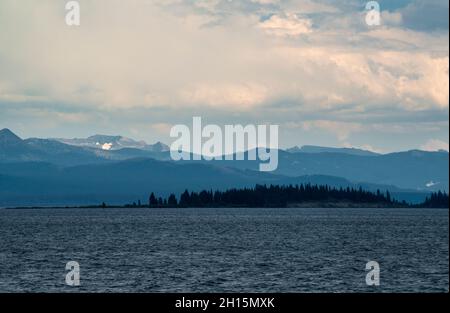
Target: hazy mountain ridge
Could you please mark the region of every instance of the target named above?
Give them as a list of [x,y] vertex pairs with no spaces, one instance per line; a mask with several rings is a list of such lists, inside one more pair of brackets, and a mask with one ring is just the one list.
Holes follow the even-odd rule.
[[[448,182],[449,156],[448,152],[430,152],[415,150],[371,156],[364,156],[341,153],[322,152],[318,153],[291,153],[279,149],[279,161],[278,168],[272,173],[292,177],[311,175],[321,175],[341,177],[354,182],[368,182],[383,185],[392,185],[402,188],[420,191],[430,191],[443,190],[448,191]],[[215,160],[214,164],[222,166],[231,166],[241,169],[259,170],[260,160],[248,160],[246,151],[244,161],[235,161]]]
[[373,156],[380,155],[380,154],[375,152],[356,148],[344,148],[326,147],[307,145],[305,145],[301,147],[297,146],[290,148],[286,149],[287,152],[294,153],[343,153],[352,155],[367,156]]
[[[251,186],[258,183],[289,184],[305,183],[320,184],[341,187],[362,187],[369,190],[389,190],[394,193],[401,194],[401,199],[421,200],[427,192],[438,190],[448,191],[448,152],[426,152],[417,150],[379,155],[361,155],[352,153],[323,151],[317,153],[279,151],[279,165],[277,171],[270,173],[258,172],[260,161],[183,161],[175,162],[171,160],[169,151],[153,151],[138,148],[104,149],[66,144],[58,140],[33,138],[22,140],[9,130],[1,130],[0,135],[0,205],[7,203],[19,204],[26,199],[27,203],[43,203],[47,201],[76,204],[76,201],[128,201],[144,197],[149,191],[157,191],[161,194],[189,189],[225,188]],[[96,140],[101,138],[93,136]]]
[[[151,159],[133,159],[110,163],[82,165],[70,167],[61,167],[47,163],[35,162],[0,164],[0,205],[62,205],[95,204],[103,201],[119,204],[137,200],[146,201],[150,192],[166,195],[173,192],[180,193],[186,189],[196,191],[204,189],[217,190],[222,190],[230,188],[251,187],[257,184],[280,185],[311,184],[358,188],[361,187],[368,190],[389,190],[400,199],[407,199],[418,195],[406,190],[402,190],[393,186],[381,186],[368,184],[356,184],[342,178],[322,175],[311,175],[299,177],[289,177],[262,172],[225,167],[208,164],[168,162]],[[419,197],[419,199],[425,198],[425,194]]]

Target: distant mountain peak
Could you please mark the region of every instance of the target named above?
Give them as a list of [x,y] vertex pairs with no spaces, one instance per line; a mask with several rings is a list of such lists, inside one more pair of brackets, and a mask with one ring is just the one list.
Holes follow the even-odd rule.
[[379,154],[371,151],[355,148],[345,148],[325,147],[310,145],[305,145],[301,147],[296,146],[292,148],[287,149],[286,151],[292,153],[341,153],[353,155],[364,156],[372,156],[379,155]]
[[88,140],[105,141],[117,141],[123,138],[122,136],[114,136],[108,135],[96,134],[92,136],[90,136],[87,138]]
[[159,141],[152,145],[150,145],[152,151],[157,152],[165,152],[170,150],[169,146]]
[[0,143],[15,143],[22,142],[22,139],[15,134],[10,130],[7,128],[3,128],[5,129],[0,130]]

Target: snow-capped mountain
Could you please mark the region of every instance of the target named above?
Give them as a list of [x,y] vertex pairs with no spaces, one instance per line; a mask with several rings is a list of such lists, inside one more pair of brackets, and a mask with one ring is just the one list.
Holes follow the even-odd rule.
[[137,141],[127,137],[119,136],[98,135],[94,135],[87,138],[76,138],[72,139],[56,138],[54,139],[63,143],[75,146],[84,147],[95,148],[105,150],[119,150],[125,148],[131,148],[145,150],[155,152],[162,152],[169,151],[169,147],[161,142],[158,142],[152,145],[147,144],[145,141]]

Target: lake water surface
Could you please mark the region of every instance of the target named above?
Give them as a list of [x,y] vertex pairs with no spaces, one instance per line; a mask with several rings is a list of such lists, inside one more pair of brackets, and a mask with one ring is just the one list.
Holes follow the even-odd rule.
[[[56,292],[60,291],[127,292],[407,292],[449,292],[449,221],[448,210],[416,209],[294,209],[54,209],[0,210],[0,292]],[[80,264],[81,285],[76,287],[65,286],[66,263],[73,260]],[[380,264],[380,286],[366,286],[366,263],[373,260]]]

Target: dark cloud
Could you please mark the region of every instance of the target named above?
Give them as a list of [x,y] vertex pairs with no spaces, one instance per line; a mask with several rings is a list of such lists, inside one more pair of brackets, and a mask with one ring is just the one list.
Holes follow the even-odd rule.
[[416,0],[400,11],[402,15],[404,26],[411,29],[422,31],[430,31],[449,30],[449,2],[446,0]]

